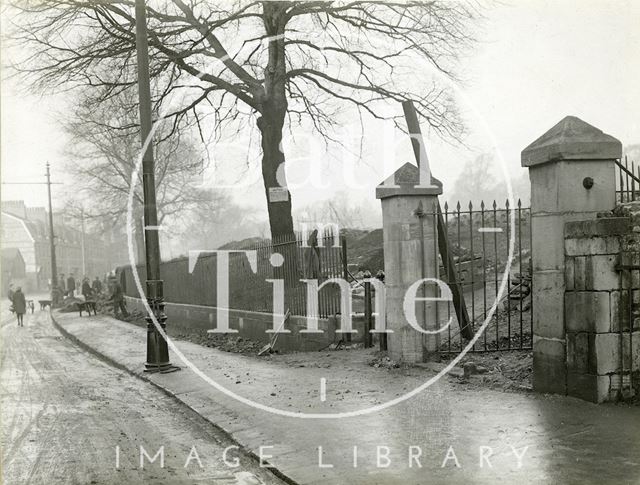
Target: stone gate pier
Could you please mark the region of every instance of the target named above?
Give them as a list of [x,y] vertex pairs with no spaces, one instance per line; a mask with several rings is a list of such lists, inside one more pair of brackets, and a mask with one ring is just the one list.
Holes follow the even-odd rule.
[[630,379],[632,370],[638,371],[640,360],[633,355],[640,349],[640,332],[634,331],[634,317],[622,329],[620,318],[624,312],[633,313],[633,300],[622,298],[624,294],[633,295],[631,278],[621,273],[621,261],[638,248],[634,242],[640,235],[634,232],[634,225],[629,217],[615,218],[612,212],[616,204],[615,181],[615,160],[622,156],[621,142],[576,117],[568,116],[523,150],[521,160],[523,166],[528,167],[531,184],[531,217],[533,284],[533,386],[535,391],[566,394],[597,402],[615,398],[624,378]]
[[[437,338],[434,334],[426,335],[420,332],[409,323],[404,307],[405,296],[413,285],[425,278],[437,278],[438,264],[438,248],[436,228],[437,223],[433,217],[423,217],[420,212],[434,213],[437,206],[437,198],[442,192],[442,184],[435,178],[431,178],[432,186],[421,186],[419,168],[407,163],[376,188],[376,198],[381,199],[383,220],[383,240],[385,264],[386,312],[387,329],[393,331],[387,335],[388,354],[392,359],[409,363],[425,362],[437,353]],[[439,295],[437,287],[432,284],[425,284],[420,286],[415,294],[415,322],[420,328],[434,331],[437,324],[437,301],[423,301],[422,298],[433,298]]]

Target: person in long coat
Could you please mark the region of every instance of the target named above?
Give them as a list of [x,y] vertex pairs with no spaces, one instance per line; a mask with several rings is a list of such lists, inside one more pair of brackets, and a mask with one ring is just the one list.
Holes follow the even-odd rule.
[[86,277],[83,279],[81,291],[85,299],[85,301],[87,301],[91,300],[93,295],[93,291],[91,287],[89,282],[89,278]]
[[110,299],[113,301],[114,309],[114,316],[118,317],[119,313],[121,313],[123,317],[127,317],[128,313],[125,302],[124,297],[124,293],[122,287],[118,281],[114,278],[112,281],[112,294]]
[[12,301],[14,310],[17,316],[18,326],[23,327],[23,317],[26,312],[26,302],[24,294],[22,292],[21,287],[18,287],[14,293]]
[[71,297],[74,297],[75,292],[76,288],[76,282],[74,277],[72,273],[67,279],[67,295]]
[[96,276],[92,284],[92,288],[94,292],[96,295],[100,295],[102,293],[102,289],[103,285],[98,276]]

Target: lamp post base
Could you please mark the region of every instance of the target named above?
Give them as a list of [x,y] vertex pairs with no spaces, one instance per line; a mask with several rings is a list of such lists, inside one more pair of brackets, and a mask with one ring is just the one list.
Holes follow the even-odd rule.
[[[147,323],[147,356],[145,366],[145,372],[170,372],[179,370],[179,367],[173,366],[170,361],[169,357],[167,341],[156,326],[153,319],[150,314],[146,319]],[[161,287],[161,282],[155,281],[148,285],[147,289],[153,291],[153,296],[147,298],[148,303],[161,330],[166,336],[166,323],[167,317],[164,311],[164,302],[162,297],[158,295],[157,289]]]
[[166,372],[179,370],[179,368],[174,366],[169,363],[159,364],[155,364],[145,363],[145,367],[144,372],[149,373],[158,373],[156,372],[166,373]]

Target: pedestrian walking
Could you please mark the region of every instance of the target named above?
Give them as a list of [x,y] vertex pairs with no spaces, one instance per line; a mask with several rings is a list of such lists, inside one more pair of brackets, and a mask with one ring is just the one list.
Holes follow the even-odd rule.
[[66,296],[66,286],[64,274],[61,274],[60,277],[58,286],[59,288],[60,293],[63,297]]
[[103,285],[101,281],[98,276],[96,276],[92,284],[92,288],[94,292],[96,295],[100,295],[102,292]]
[[81,290],[84,297],[85,301],[89,301],[93,296],[93,291],[90,285],[88,276],[83,279]]
[[126,308],[122,287],[118,281],[114,278],[112,285],[112,293],[111,300],[113,301],[114,309],[114,315],[117,317],[120,312],[124,317],[128,317],[128,312]]
[[24,326],[23,323],[23,317],[26,312],[26,302],[24,294],[22,292],[21,287],[18,287],[14,293],[12,298],[12,302],[14,310],[17,316],[18,326],[20,327]]
[[76,283],[73,274],[71,274],[67,279],[67,295],[71,297],[74,297],[74,293],[76,288]]

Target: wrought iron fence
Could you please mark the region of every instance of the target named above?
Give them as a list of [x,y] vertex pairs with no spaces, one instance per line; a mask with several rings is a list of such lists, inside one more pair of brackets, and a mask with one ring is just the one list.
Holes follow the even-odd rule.
[[623,203],[638,200],[640,200],[640,164],[636,164],[633,160],[629,161],[627,155],[619,161],[617,159],[615,163],[616,175],[616,202],[620,202]]
[[[241,291],[250,299],[244,298],[246,309],[269,312],[273,312],[273,284],[267,280],[276,278],[284,280],[285,306],[294,315],[306,316],[307,312],[307,286],[301,279],[317,279],[319,285],[331,278],[346,278],[346,239],[328,231],[318,237],[299,233],[265,242],[252,248],[257,252],[257,271],[252,281],[247,281]],[[318,310],[320,318],[340,313],[340,292],[337,285],[331,284],[323,287],[318,293]],[[275,253],[281,255],[282,266],[274,266],[272,257]]]
[[[515,207],[510,207],[508,200],[501,209],[494,200],[489,207],[482,202],[477,209],[470,202],[464,210],[459,201],[453,210],[446,203],[442,211],[439,207],[429,215],[435,217],[442,216],[444,230],[439,230],[439,239],[446,235],[453,262],[453,271],[445,269],[446,259],[440,256],[440,278],[451,286],[457,285],[457,298],[452,302],[439,302],[438,307],[438,319],[441,325],[453,318],[452,323],[441,337],[440,351],[447,353],[459,352],[468,342],[461,335],[460,315],[468,314],[472,335],[481,330],[483,323],[490,317],[492,306],[497,306],[485,330],[473,347],[472,351],[523,350],[532,348],[532,330],[531,225],[530,208],[526,207],[518,200]],[[500,294],[502,279],[506,277],[506,291]],[[511,260],[509,254],[510,240],[513,239],[513,251]]]

